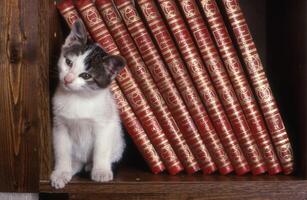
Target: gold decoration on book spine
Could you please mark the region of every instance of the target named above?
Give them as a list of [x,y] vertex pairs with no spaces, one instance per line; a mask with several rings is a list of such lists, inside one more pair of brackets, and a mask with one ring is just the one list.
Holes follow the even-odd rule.
[[291,162],[293,159],[293,154],[292,149],[290,143],[286,143],[286,144],[279,146],[276,147],[277,154],[279,155],[279,159],[280,158],[282,163],[284,163]]
[[102,14],[104,19],[108,26],[111,26],[119,22],[120,20],[121,22],[121,19],[117,14],[114,8],[112,7],[108,7],[110,8],[103,9],[103,10]]
[[70,27],[79,17],[77,12],[75,11],[77,10],[72,10],[65,12],[65,14],[63,13],[62,12],[63,16],[67,22]]
[[152,20],[157,18],[158,17],[158,13],[156,13],[154,9],[155,9],[151,3],[145,3],[141,5],[141,8],[143,13],[147,20]]
[[216,10],[214,4],[216,3],[212,0],[201,0],[201,4],[203,8],[205,11],[206,15],[208,18],[214,16],[218,11]]
[[188,17],[192,17],[196,15],[196,11],[195,6],[191,1],[187,0],[183,1],[180,1],[180,3],[182,6],[184,12],[187,18]]
[[137,11],[132,7],[131,6],[127,6],[122,9],[120,9],[120,11],[127,25],[131,24],[141,19],[139,17],[137,14]]
[[166,1],[160,4],[160,5],[166,18],[168,18],[168,19],[173,17],[176,16],[176,4],[175,6],[172,2],[168,1]]
[[237,0],[226,0],[224,1],[225,5],[225,8],[227,13],[232,13],[238,11],[236,10],[240,10],[240,8]]
[[88,26],[90,26],[91,27],[96,25],[102,22],[101,18],[99,17],[99,13],[97,13],[97,11],[95,7],[91,7],[83,11],[82,12],[83,16],[85,16],[87,23],[88,21]]
[[225,67],[226,67],[228,72],[230,76],[234,76],[236,74],[240,72],[240,62],[239,64],[240,60],[239,62],[236,58],[233,58],[228,56],[226,61],[225,62]]
[[251,73],[255,73],[261,70],[262,70],[263,67],[262,67],[260,59],[258,55],[256,54],[252,55],[245,56],[247,57],[243,59],[247,65],[247,67],[250,72]]
[[273,100],[273,98],[271,90],[268,84],[264,84],[259,87],[255,88],[255,91],[260,103],[265,103]]

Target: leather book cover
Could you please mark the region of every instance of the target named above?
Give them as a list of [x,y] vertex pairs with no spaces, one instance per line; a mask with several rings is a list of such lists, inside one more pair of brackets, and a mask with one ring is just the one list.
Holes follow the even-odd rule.
[[237,174],[241,175],[251,171],[248,163],[239,144],[235,134],[220,101],[217,93],[206,69],[195,45],[192,37],[174,1],[164,0],[158,0],[160,7],[165,19],[183,58],[184,58],[193,81],[205,105],[222,143],[234,167]]
[[217,168],[210,155],[207,148],[203,142],[197,129],[174,83],[163,61],[143,23],[131,1],[116,0],[115,3],[125,23],[128,30],[140,52],[140,53],[158,88],[161,94],[171,107],[169,107],[170,110],[192,151],[204,173],[213,173]]
[[[253,93],[241,64],[241,63],[235,49],[231,38],[225,25],[221,14],[214,0],[201,0],[201,8],[206,17],[208,23],[207,26],[209,27],[216,44],[229,76],[246,117],[248,123],[257,142],[259,148],[267,165],[268,173],[272,175],[279,173],[283,170],[282,169],[277,156],[264,120],[257,104],[256,99]],[[201,33],[197,36],[201,38]]]
[[261,152],[257,145],[256,140],[250,128],[241,106],[226,70],[213,41],[206,25],[194,0],[179,0],[182,12],[189,26],[191,32],[196,42],[196,44],[199,49],[212,81],[220,98],[240,145],[251,168],[252,173],[255,175],[267,172],[267,168]]
[[145,20],[149,28],[166,63],[176,85],[181,94],[200,133],[202,138],[221,174],[228,174],[234,170],[232,165],[218,136],[201,100],[186,69],[184,62],[181,58],[173,40],[172,39],[154,2],[150,0],[139,0],[138,4]]
[[152,77],[140,55],[136,47],[119,14],[114,7],[111,0],[96,0],[95,3],[105,23],[117,45],[121,53],[126,59],[132,73],[139,86],[146,98],[159,122],[170,142],[178,157],[188,173],[194,173],[200,169],[198,164],[175,121],[168,108],[167,103],[162,97]]
[[268,80],[251,34],[242,11],[239,4],[238,0],[222,0],[224,6],[223,6],[226,11],[227,18],[232,28],[237,43],[244,61],[245,65],[259,104],[265,119],[268,128],[279,159],[281,163],[283,170],[285,174],[289,174],[293,172],[294,166],[293,152],[286,129],[285,128],[283,121],[274,97]]

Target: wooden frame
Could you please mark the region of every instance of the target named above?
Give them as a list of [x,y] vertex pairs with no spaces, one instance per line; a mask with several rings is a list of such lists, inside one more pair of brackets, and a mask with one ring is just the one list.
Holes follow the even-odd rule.
[[69,193],[69,199],[87,199],[88,195],[93,193],[93,199],[137,199],[141,198],[152,199],[162,199],[213,198],[228,199],[257,197],[302,199],[307,194],[307,127],[305,122],[307,115],[307,92],[305,88],[307,81],[306,48],[307,2],[303,0],[281,0],[277,2],[268,0],[241,0],[241,4],[245,13],[261,56],[264,61],[271,85],[282,113],[294,147],[297,166],[295,174],[288,176],[279,175],[275,176],[262,175],[256,177],[249,175],[238,177],[233,175],[227,176],[216,175],[205,176],[200,173],[190,176],[183,174],[172,176],[166,174],[156,175],[151,174],[130,141],[126,159],[117,171],[114,182],[99,184],[92,182],[87,178],[76,178],[62,190],[55,190],[50,187],[49,176],[53,166],[50,127],[50,96],[54,90],[55,82],[54,72],[60,47],[63,40],[63,35],[67,34],[67,27],[55,7],[55,2],[51,0],[32,0],[26,1],[9,0],[0,2],[0,79],[0,172],[0,191],[39,192],[48,193],[52,192]]

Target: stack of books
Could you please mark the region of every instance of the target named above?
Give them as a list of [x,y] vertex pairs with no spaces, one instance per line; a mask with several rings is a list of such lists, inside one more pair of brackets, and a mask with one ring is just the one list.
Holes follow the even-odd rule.
[[272,175],[280,173],[289,174],[293,172],[294,168],[292,148],[283,122],[251,34],[239,4],[238,0],[219,0],[219,7],[216,0],[138,0],[134,1],[126,0],[75,0],[63,0],[56,6],[70,27],[77,19],[82,19],[88,30],[90,37],[111,54],[120,54],[126,58],[127,64],[112,83],[111,90],[117,103],[122,121],[132,139],[153,173],[157,174],[165,170],[174,175],[184,170],[190,174],[202,170],[206,175],[217,171],[224,175],[234,172],[239,176],[250,172],[254,175],[268,173]]

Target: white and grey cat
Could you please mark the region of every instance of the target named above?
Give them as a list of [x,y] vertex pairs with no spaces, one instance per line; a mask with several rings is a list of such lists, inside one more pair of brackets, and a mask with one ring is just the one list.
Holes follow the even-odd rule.
[[95,181],[102,182],[113,180],[113,173],[111,167],[112,163],[119,161],[121,159],[125,145],[122,132],[120,120],[116,106],[108,87],[119,71],[125,64],[125,60],[120,56],[107,54],[98,44],[90,43],[87,39],[87,33],[82,22],[78,20],[73,26],[71,32],[66,39],[61,51],[60,58],[58,62],[59,74],[59,78],[60,82],[53,98],[53,112],[54,116],[53,127],[53,142],[55,158],[55,168],[50,177],[52,186],[56,188],[62,188],[71,180],[72,176],[83,169],[91,172],[91,179]]

